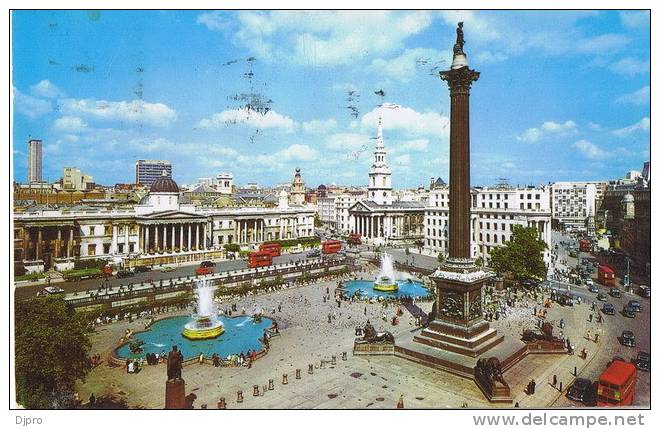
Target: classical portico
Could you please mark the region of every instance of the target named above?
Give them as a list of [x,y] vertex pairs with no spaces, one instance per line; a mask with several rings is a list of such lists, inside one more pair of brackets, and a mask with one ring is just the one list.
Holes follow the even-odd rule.
[[[206,250],[213,245],[211,232],[212,228],[211,221],[209,217],[179,212],[168,212],[164,213],[157,213],[150,216],[144,216],[137,219],[139,229],[138,238],[138,247],[142,253],[175,253],[193,251]],[[113,233],[113,244],[117,238]],[[128,240],[127,234],[123,240]]]
[[398,201],[388,204],[379,204],[369,200],[356,202],[349,210],[351,232],[359,234],[368,240],[384,243],[394,240],[411,240],[422,239],[424,234],[424,207],[423,203]]

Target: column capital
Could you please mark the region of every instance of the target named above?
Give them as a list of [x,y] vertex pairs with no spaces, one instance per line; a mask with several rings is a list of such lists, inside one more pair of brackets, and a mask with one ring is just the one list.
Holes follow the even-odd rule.
[[481,73],[471,69],[467,66],[459,68],[440,72],[439,75],[441,79],[447,82],[450,90],[450,95],[463,94],[469,94],[472,82],[477,81]]

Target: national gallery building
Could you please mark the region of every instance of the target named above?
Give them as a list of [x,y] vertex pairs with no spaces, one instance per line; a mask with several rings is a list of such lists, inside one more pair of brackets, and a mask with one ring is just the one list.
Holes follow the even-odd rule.
[[312,237],[314,233],[314,209],[299,205],[289,205],[286,191],[279,196],[279,204],[275,207],[243,207],[211,208],[179,203],[179,186],[169,177],[164,175],[151,185],[149,194],[133,207],[121,207],[75,205],[56,209],[39,206],[14,214],[14,249],[15,263],[23,265],[28,272],[72,269],[76,259],[103,258],[126,267],[202,260],[220,256],[223,244],[234,243],[248,247],[264,241]]

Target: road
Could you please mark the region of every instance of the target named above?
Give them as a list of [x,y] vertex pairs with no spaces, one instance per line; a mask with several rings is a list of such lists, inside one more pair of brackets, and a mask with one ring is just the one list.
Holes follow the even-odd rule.
[[[143,273],[136,273],[133,277],[125,278],[119,278],[113,277],[106,280],[100,279],[94,279],[84,280],[77,282],[56,282],[56,286],[64,289],[65,293],[80,292],[91,290],[95,290],[101,285],[106,285],[112,287],[137,283],[171,279],[195,275],[195,270],[200,264],[175,266],[173,271],[165,272],[158,269]],[[220,272],[244,269],[247,268],[247,259],[240,259],[238,260],[228,260],[216,261],[215,272]],[[24,285],[15,288],[15,299],[26,299],[36,296],[37,292],[43,289],[44,285],[35,284],[33,285]],[[306,251],[305,253],[295,254],[287,253],[273,259],[273,264],[283,264],[308,258]]]
[[[622,357],[627,361],[633,360],[636,356],[638,351],[650,352],[650,299],[629,293],[622,293],[621,299],[608,295],[609,287],[599,286],[600,290],[607,293],[607,302],[613,304],[617,312],[613,315],[603,315],[605,326],[605,334],[603,338],[606,347],[601,347],[601,351],[578,376],[589,379],[593,381],[597,380],[613,357],[618,356]],[[638,370],[638,380],[634,405],[650,405],[650,373]],[[573,285],[561,282],[560,289],[566,289],[569,285],[571,293],[584,299],[588,302],[597,302],[598,308],[602,308],[603,302],[596,300],[596,293],[589,292],[586,287]],[[623,308],[630,300],[636,300],[641,303],[642,310],[634,319],[624,317],[621,312]],[[631,330],[635,335],[636,347],[626,347],[621,344],[619,338],[623,330]],[[559,246],[559,260],[565,260],[568,267],[575,267],[579,259],[570,257],[565,249]],[[567,407],[574,407],[580,405],[563,396],[552,406]],[[616,285],[620,290],[624,290],[621,277],[616,277]],[[581,260],[585,257],[594,258],[590,253],[580,252],[578,256]],[[568,238],[558,235],[553,237],[553,244]],[[594,283],[598,285],[595,273],[593,277]],[[595,323],[593,333],[599,326]],[[553,286],[560,282],[552,281]]]

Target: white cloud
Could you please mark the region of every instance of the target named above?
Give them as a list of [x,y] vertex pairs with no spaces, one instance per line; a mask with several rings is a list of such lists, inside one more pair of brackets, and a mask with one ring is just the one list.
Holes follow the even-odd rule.
[[[354,11],[241,11],[236,14],[239,28],[231,33],[236,43],[247,48],[251,54],[265,60],[282,60],[304,65],[318,66],[330,66],[351,64],[366,56],[386,54],[402,48],[405,40],[427,28],[432,23],[432,13],[425,11]],[[197,20],[212,30],[223,30],[227,28],[221,14],[212,15],[205,12]]]
[[643,105],[647,104],[650,100],[650,86],[645,86],[640,89],[631,93],[625,94],[617,98],[616,101],[617,103],[639,105]]
[[613,132],[611,133],[619,137],[624,137],[633,133],[640,131],[648,131],[650,128],[650,120],[648,117],[644,117],[638,122],[632,125],[611,131]]
[[411,160],[411,156],[408,154],[404,154],[399,156],[394,157],[393,162],[394,165],[398,165],[405,166],[409,165]]
[[428,148],[429,140],[427,139],[418,139],[414,140],[410,140],[396,146],[398,150],[407,151],[424,151]]
[[53,124],[53,128],[58,131],[62,132],[75,134],[80,133],[87,129],[87,125],[82,119],[78,117],[68,116],[64,116],[55,120]]
[[229,28],[231,24],[230,20],[224,16],[222,12],[218,11],[214,11],[212,12],[205,12],[199,15],[196,21],[199,25],[200,24],[204,25],[211,30],[219,31],[223,31]]
[[320,120],[313,120],[308,122],[304,122],[301,124],[303,132],[314,134],[320,134],[327,133],[331,131],[337,127],[337,121],[334,119],[329,119],[324,121]]
[[577,52],[592,54],[597,54],[608,53],[619,50],[626,46],[631,41],[626,35],[612,33],[608,33],[592,37],[584,38],[578,41],[577,42],[575,48]]
[[629,57],[624,58],[615,62],[610,65],[610,70],[616,73],[629,77],[635,76],[635,75],[648,73],[650,70],[650,61],[646,60],[641,60]]
[[637,28],[647,26],[650,20],[650,11],[621,11],[620,14],[620,18],[623,25],[629,28]]
[[516,138],[520,141],[532,143],[536,142],[541,139],[551,135],[563,135],[577,132],[577,126],[575,122],[571,120],[569,120],[563,123],[559,123],[551,121],[544,122],[540,127],[529,128],[519,136]]
[[401,131],[405,134],[415,136],[421,136],[444,137],[449,135],[449,118],[432,111],[423,112],[418,112],[411,108],[402,106],[394,109],[385,109],[377,108],[365,114],[361,120],[362,129],[368,132],[375,133],[378,123],[378,119],[382,114],[382,125],[385,130],[394,130]]
[[452,53],[445,51],[441,52],[434,49],[416,48],[403,51],[399,56],[389,59],[383,59],[379,58],[374,60],[366,70],[372,73],[406,83],[416,75],[417,75],[422,67],[430,70],[434,66],[439,66],[443,63],[446,63],[444,69],[448,68],[448,62],[452,57]]
[[64,96],[66,94],[62,90],[53,84],[48,80],[43,80],[38,83],[30,87],[31,93],[36,96],[40,97],[51,98],[55,98]]
[[587,158],[596,160],[603,159],[610,157],[610,154],[606,152],[599,147],[597,145],[586,140],[580,140],[574,143],[574,147],[583,154]]
[[337,133],[339,134],[334,134],[329,137],[326,146],[330,149],[338,151],[344,151],[367,150],[370,143],[370,138],[368,135],[356,133]]
[[473,37],[477,40],[482,41],[493,41],[501,38],[501,32],[492,24],[494,23],[484,16],[473,11],[461,10],[457,10],[453,11],[441,11],[439,14],[445,23],[451,26],[455,27],[457,22],[464,22],[466,31],[469,27],[469,37]]
[[603,129],[603,128],[600,124],[592,122],[588,122],[587,126],[590,130],[595,131],[602,131]]
[[294,132],[296,125],[295,121],[288,117],[271,110],[264,114],[243,108],[239,109],[227,110],[214,114],[209,118],[202,119],[198,124],[199,127],[207,129],[218,129],[233,124],[242,124],[251,127],[261,129],[268,129],[272,128],[281,129],[287,132]]
[[280,151],[275,154],[275,158],[280,159],[286,161],[312,161],[318,157],[318,152],[307,145],[293,144],[288,147]]
[[175,111],[166,105],[161,103],[149,103],[141,100],[125,101],[111,101],[87,99],[65,99],[61,101],[61,109],[63,113],[71,115],[80,115],[102,120],[115,121],[126,121],[157,126],[167,126],[176,119],[177,115]]
[[13,105],[16,111],[32,119],[37,118],[52,111],[52,105],[50,101],[30,96],[31,95],[24,94],[17,89],[13,87]]

